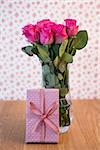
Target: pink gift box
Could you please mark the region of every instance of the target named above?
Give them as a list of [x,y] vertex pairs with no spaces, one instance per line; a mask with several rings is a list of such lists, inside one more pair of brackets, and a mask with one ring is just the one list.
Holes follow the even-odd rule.
[[32,89],[27,91],[27,95],[26,110],[26,137],[25,139],[26,143],[58,143],[59,141],[59,90],[57,89]]

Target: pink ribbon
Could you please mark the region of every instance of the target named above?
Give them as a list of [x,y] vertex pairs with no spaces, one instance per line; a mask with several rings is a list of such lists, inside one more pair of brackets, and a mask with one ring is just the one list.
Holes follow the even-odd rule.
[[46,133],[46,124],[56,133],[60,132],[59,131],[59,128],[49,119],[49,115],[50,117],[58,107],[59,106],[57,101],[53,102],[51,106],[50,106],[46,112],[45,111],[45,96],[43,91],[41,88],[40,93],[41,107],[42,109],[41,110],[37,108],[35,104],[34,103],[30,101],[30,108],[32,112],[36,115],[40,117],[39,121],[36,122],[33,129],[33,132],[37,130],[41,122],[42,124],[41,129],[42,127],[41,132],[42,130],[41,135],[41,140],[44,141]]

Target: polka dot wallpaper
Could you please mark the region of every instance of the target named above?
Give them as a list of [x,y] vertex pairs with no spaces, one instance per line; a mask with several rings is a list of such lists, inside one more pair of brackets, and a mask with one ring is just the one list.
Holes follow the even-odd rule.
[[30,57],[23,53],[21,50],[22,47],[28,44],[25,38],[23,37],[21,29],[23,26],[29,23],[35,23],[39,20],[44,18],[48,18],[52,20],[61,23],[65,22],[63,20],[67,18],[73,18],[77,19],[77,23],[80,27],[80,29],[87,29],[89,37],[88,45],[82,50],[78,52],[74,58],[74,62],[70,66],[70,86],[72,99],[95,99],[93,98],[100,99],[100,4],[99,0],[87,1],[84,2],[79,0],[79,2],[75,0],[70,1],[66,0],[7,0],[0,0],[0,100],[26,100],[26,90],[32,88],[36,88],[41,87],[41,83],[42,81],[41,77],[42,75],[40,62],[36,56]]

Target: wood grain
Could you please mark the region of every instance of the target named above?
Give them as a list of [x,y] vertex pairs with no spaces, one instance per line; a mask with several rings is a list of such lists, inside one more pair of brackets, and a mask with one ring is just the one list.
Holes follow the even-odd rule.
[[0,101],[0,150],[100,150],[100,101],[98,100],[87,100],[81,101],[75,100],[77,101],[73,101],[73,114],[74,118],[70,129],[67,133],[60,135],[60,140],[59,144],[26,144],[24,143],[25,133],[25,101]]

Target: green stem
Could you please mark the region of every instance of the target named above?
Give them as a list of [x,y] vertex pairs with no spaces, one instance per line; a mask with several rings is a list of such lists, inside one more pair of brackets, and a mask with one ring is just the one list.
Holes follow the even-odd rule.
[[70,53],[70,48],[74,38],[70,38],[68,43],[67,52],[68,53]]
[[75,47],[71,52],[71,55],[74,56],[76,52],[76,51]]
[[70,44],[72,40],[71,37],[68,42],[67,51],[68,54],[70,50]]
[[[64,83],[65,83],[66,73],[66,69],[64,73],[64,79],[63,77]],[[65,85],[65,84],[64,84],[64,85]]]

